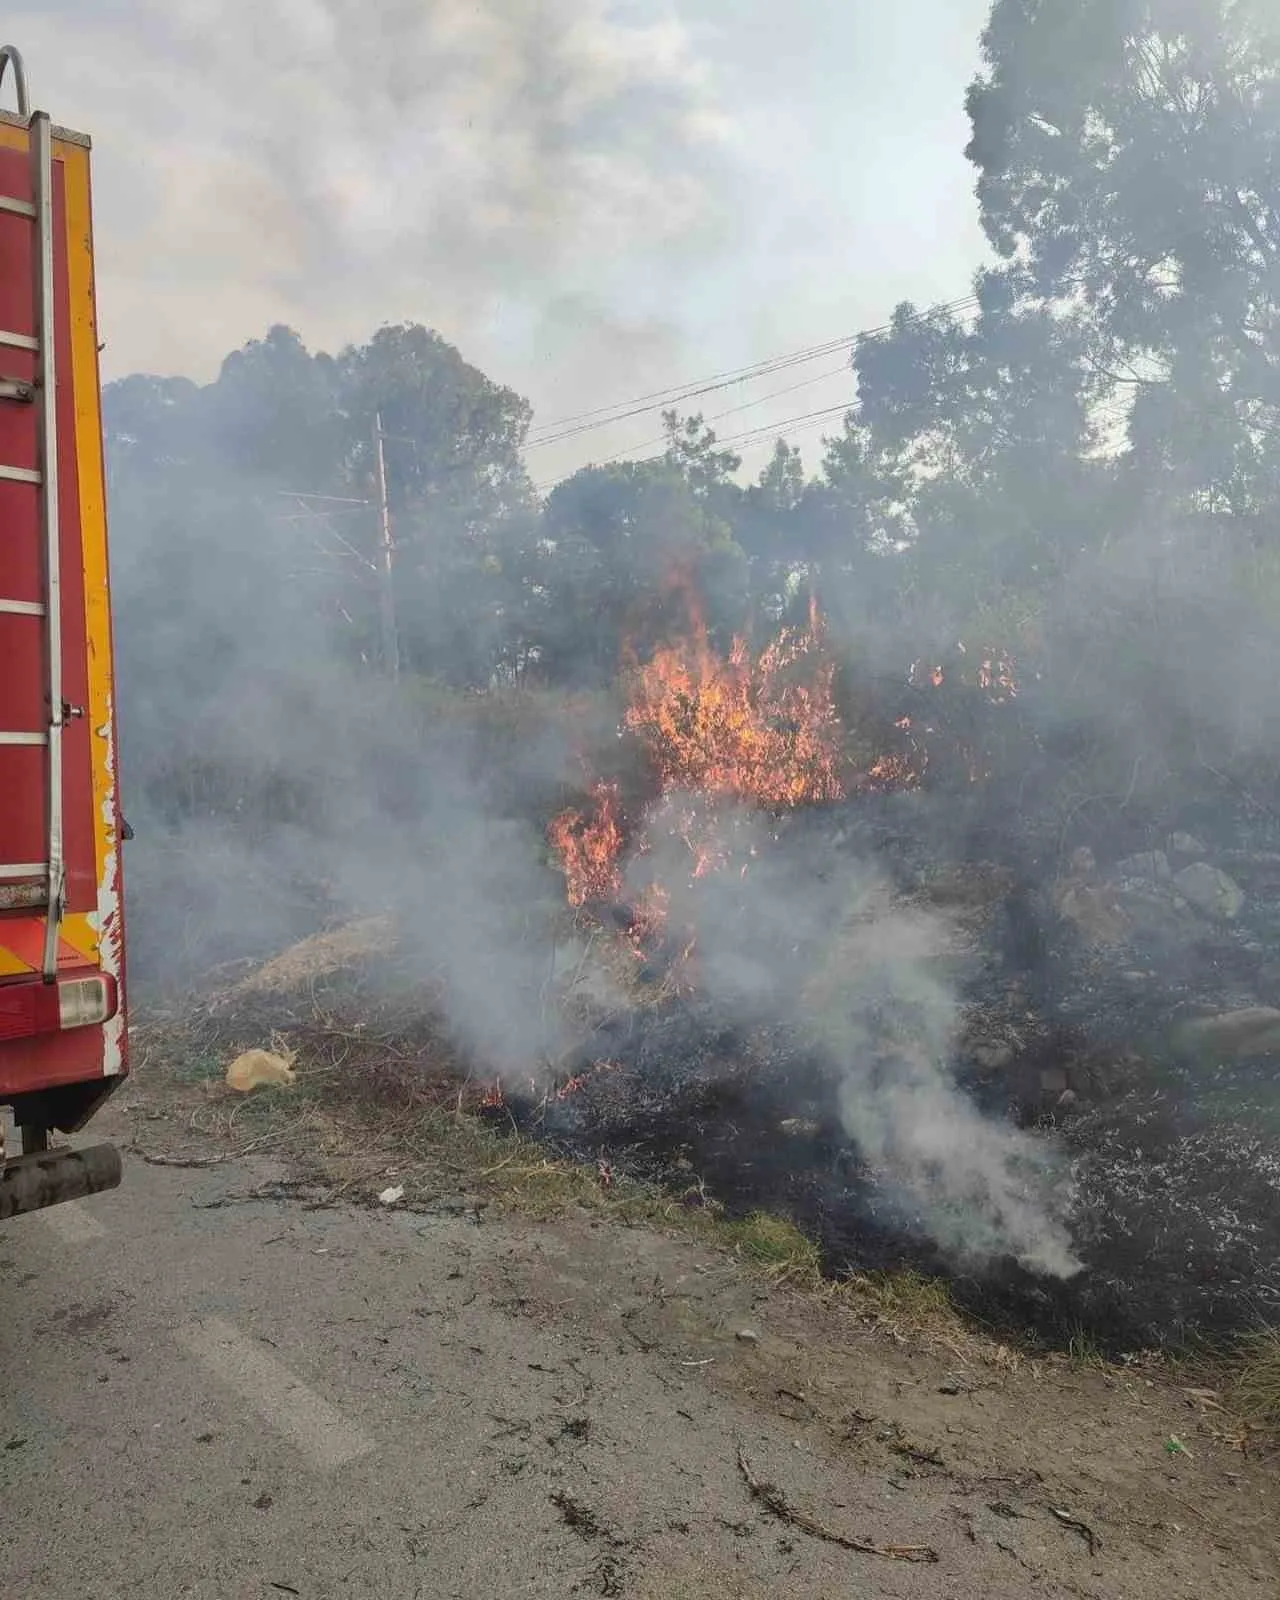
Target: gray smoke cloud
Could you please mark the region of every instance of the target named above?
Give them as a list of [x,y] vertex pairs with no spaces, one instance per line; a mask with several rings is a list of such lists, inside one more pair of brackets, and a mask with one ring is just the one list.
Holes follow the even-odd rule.
[[[1008,1255],[1034,1270],[1066,1278],[1080,1269],[1070,1242],[1069,1216],[1073,1200],[1068,1164],[1049,1142],[982,1114],[956,1082],[952,1068],[962,1018],[957,983],[972,955],[960,927],[938,912],[897,896],[879,869],[840,848],[829,829],[809,830],[801,814],[775,822],[747,808],[718,806],[678,793],[667,796],[648,822],[646,850],[628,865],[634,889],[656,874],[669,890],[671,924],[693,933],[697,983],[733,1016],[787,1024],[810,1041],[835,1083],[845,1132],[907,1221],[955,1256],[977,1262]],[[723,855],[724,871],[692,878],[685,817],[695,816],[698,845]]]
[[129,0],[45,0],[8,13],[5,28],[25,50],[37,101],[93,133],[108,371],[126,344],[128,370],[181,371],[202,378],[251,331],[284,321],[326,348],[366,335],[374,319],[429,321],[518,376],[523,388],[552,370],[562,410],[622,371],[625,394],[668,382],[679,330],[645,288],[657,261],[669,275],[722,254],[735,232],[727,144],[731,129],[704,60],[672,6],[620,6],[609,0],[304,0]]
[[[984,247],[968,196],[962,87],[974,68],[985,0],[916,0],[901,9],[844,8],[803,0],[784,13],[761,0],[730,9],[713,0],[228,0],[26,0],[6,10],[5,33],[26,52],[36,102],[94,137],[99,288],[108,375],[160,370],[208,380],[226,351],[280,321],[326,349],[365,337],[379,319],[436,325],[553,420],[875,325],[903,293],[924,301],[959,294]],[[589,458],[641,446],[657,432],[651,416],[536,453],[538,481],[552,482]],[[812,388],[771,401],[747,420],[781,419],[849,399],[853,385],[835,362]]]
[[349,658],[341,617],[325,605],[327,575],[308,572],[318,559],[311,524],[294,519],[272,484],[202,484],[189,466],[167,493],[158,477],[129,478],[116,496],[116,600],[126,811],[136,836],[126,852],[133,966],[142,983],[179,984],[204,978],[218,963],[268,953],[315,930],[318,920],[391,909],[423,984],[441,988],[443,1008],[459,1041],[494,1070],[530,1070],[568,1042],[545,998],[550,926],[563,905],[562,885],[545,864],[545,844],[532,816],[570,771],[570,750],[562,730],[524,723],[516,739],[495,715],[490,747],[483,727],[423,685],[396,686]]

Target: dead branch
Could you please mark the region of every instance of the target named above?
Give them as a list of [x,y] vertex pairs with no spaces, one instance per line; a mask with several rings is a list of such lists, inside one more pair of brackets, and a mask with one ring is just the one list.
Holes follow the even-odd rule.
[[932,1547],[920,1545],[882,1544],[841,1534],[827,1527],[806,1513],[792,1506],[783,1492],[773,1484],[757,1479],[743,1450],[739,1446],[738,1465],[752,1497],[780,1520],[799,1528],[816,1538],[854,1552],[878,1556],[894,1560],[919,1563],[937,1563],[940,1555]]
[[1100,1538],[1091,1527],[1081,1520],[1062,1510],[1050,1508],[1050,1513],[1060,1524],[1077,1532],[1085,1539],[1091,1556],[1095,1555],[1101,1544]]
[[130,1146],[130,1154],[147,1164],[159,1166],[181,1168],[207,1168],[226,1163],[236,1158],[232,1152],[210,1156],[197,1157],[147,1152],[135,1146]]

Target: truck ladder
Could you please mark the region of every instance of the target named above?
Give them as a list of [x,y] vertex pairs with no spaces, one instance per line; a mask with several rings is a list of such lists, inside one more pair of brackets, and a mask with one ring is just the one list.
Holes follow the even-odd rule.
[[27,120],[30,141],[33,199],[0,194],[0,211],[26,218],[33,226],[33,336],[0,328],[0,347],[35,353],[35,383],[0,378],[0,404],[35,405],[37,418],[37,463],[34,469],[0,461],[0,479],[28,485],[37,497],[42,548],[43,598],[39,603],[0,597],[0,612],[44,621],[48,721],[45,731],[0,730],[0,744],[46,746],[47,753],[46,861],[0,865],[0,878],[43,880],[47,914],[41,973],[47,983],[56,979],[59,932],[65,904],[65,863],[63,829],[63,732],[70,710],[63,698],[55,312],[52,126],[48,113],[30,111],[23,62],[15,48],[0,47],[0,88],[8,67],[13,68],[19,116]]

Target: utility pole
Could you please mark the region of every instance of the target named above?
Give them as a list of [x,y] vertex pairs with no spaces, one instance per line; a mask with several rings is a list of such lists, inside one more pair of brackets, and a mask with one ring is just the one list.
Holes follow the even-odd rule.
[[375,415],[373,440],[375,452],[377,500],[379,516],[379,551],[378,570],[382,653],[384,669],[392,679],[398,679],[400,672],[400,655],[394,597],[394,577],[393,568],[394,546],[387,490],[383,431],[380,410]]

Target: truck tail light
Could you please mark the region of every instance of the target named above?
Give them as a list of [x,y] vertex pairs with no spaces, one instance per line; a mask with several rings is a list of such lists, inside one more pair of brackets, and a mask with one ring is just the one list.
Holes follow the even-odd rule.
[[118,1007],[118,993],[114,980],[106,974],[97,973],[86,977],[63,979],[54,984],[46,984],[39,978],[21,982],[0,984],[0,1041],[20,1039],[48,1033],[102,1024],[114,1016]]
[[65,1029],[104,1023],[113,1015],[116,1007],[114,984],[104,974],[86,978],[65,981],[57,983],[59,1027]]

